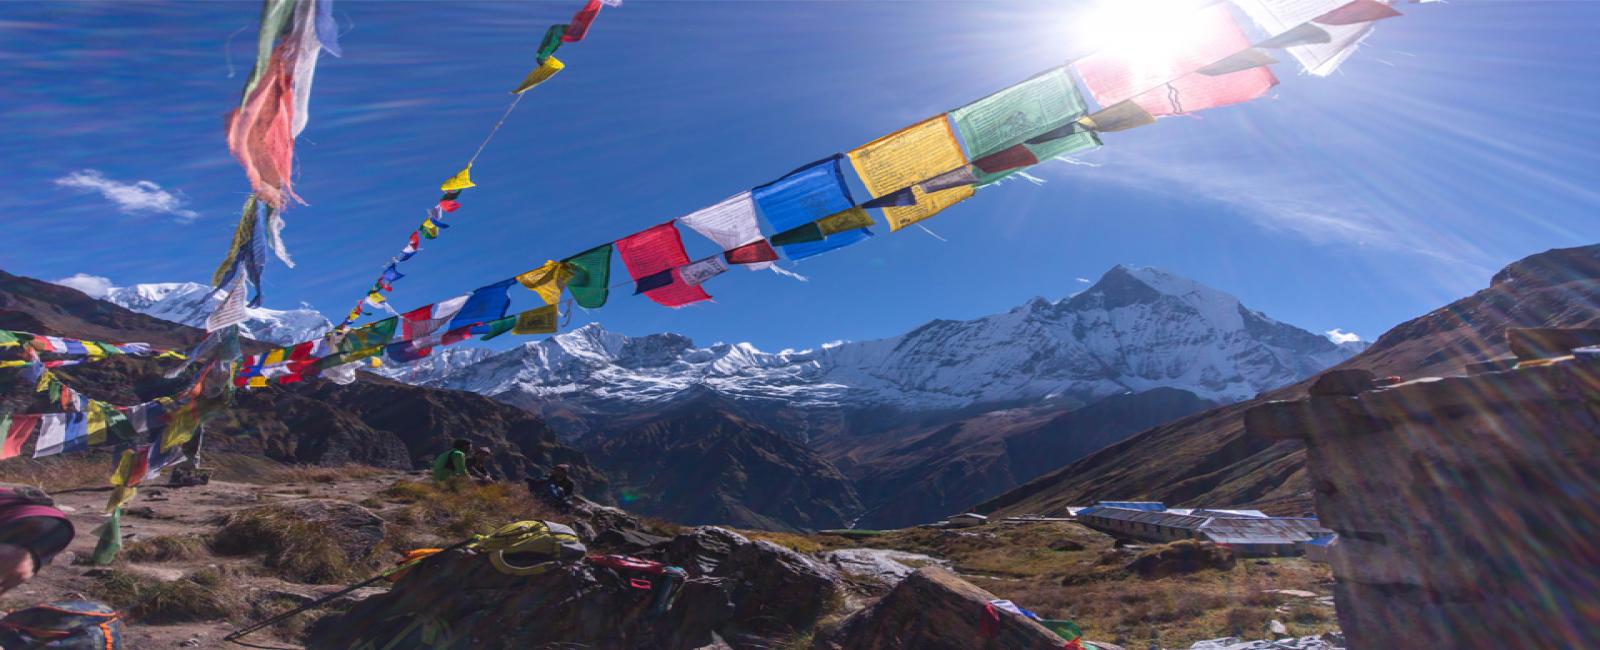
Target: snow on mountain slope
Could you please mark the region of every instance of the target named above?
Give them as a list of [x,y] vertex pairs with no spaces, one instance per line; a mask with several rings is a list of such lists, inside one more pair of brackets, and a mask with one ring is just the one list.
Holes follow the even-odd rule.
[[1055,303],[1039,297],[1011,311],[968,321],[938,320],[891,339],[833,344],[804,351],[763,352],[746,343],[696,347],[689,338],[669,333],[630,338],[593,324],[504,352],[450,374],[434,384],[484,393],[527,406],[555,404],[590,412],[614,412],[623,407],[664,403],[697,386],[743,400],[778,402],[803,409],[888,406],[908,410],[951,409],[977,404],[1046,398],[1089,400],[1160,387],[1183,388],[1207,400],[1236,401],[1313,374],[1360,351],[1360,344],[1335,344],[1326,337],[1278,322],[1247,308],[1229,294],[1157,269],[1117,266],[1086,291]]
[[381,367],[367,370],[394,380],[421,386],[428,386],[436,384],[443,378],[484,360],[493,355],[493,351],[485,348],[455,346],[435,349],[428,356],[407,364],[397,365],[387,362]]
[[[137,284],[126,287],[114,287],[108,279],[80,274],[56,282],[133,311],[190,326],[203,327],[207,317],[226,296],[227,291],[219,291],[212,295],[210,286],[190,282]],[[320,312],[307,307],[285,310],[262,308],[248,308],[249,319],[240,326],[245,336],[258,340],[287,345],[319,337],[333,326]]]

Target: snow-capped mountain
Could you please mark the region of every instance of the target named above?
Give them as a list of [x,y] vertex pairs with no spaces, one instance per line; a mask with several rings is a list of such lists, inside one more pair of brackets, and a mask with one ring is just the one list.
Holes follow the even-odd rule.
[[1232,295],[1157,269],[1116,266],[1086,291],[1056,302],[1038,298],[1008,312],[967,321],[936,320],[903,335],[881,340],[832,344],[804,351],[764,352],[747,343],[697,346],[687,337],[668,333],[629,338],[593,324],[498,354],[433,382],[440,386],[469,390],[550,412],[552,407],[602,413],[674,400],[692,388],[708,390],[749,402],[776,401],[801,410],[840,407],[885,407],[913,411],[963,408],[971,405],[1051,398],[1089,402],[1111,395],[1163,387],[1181,388],[1208,400],[1235,401],[1299,380],[1356,354],[1365,344],[1340,344],[1246,308]]
[[402,365],[397,365],[386,363],[382,367],[370,369],[370,371],[397,381],[419,385],[433,385],[443,378],[461,371],[467,367],[482,361],[493,355],[493,351],[485,348],[455,346],[435,348],[427,357]]
[[[125,287],[112,286],[108,279],[80,274],[56,282],[133,311],[191,326],[203,327],[207,317],[228,293],[224,290],[212,294],[211,287],[191,282],[137,284]],[[249,319],[241,325],[242,333],[249,338],[285,345],[313,339],[320,336],[332,327],[331,322],[319,312],[307,306],[298,309],[284,310],[261,308],[248,308]]]

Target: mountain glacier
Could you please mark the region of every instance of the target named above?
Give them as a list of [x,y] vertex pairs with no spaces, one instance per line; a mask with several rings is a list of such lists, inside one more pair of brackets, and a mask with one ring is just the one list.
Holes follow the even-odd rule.
[[590,413],[614,413],[672,401],[694,389],[711,391],[751,403],[774,402],[804,410],[887,407],[904,411],[926,411],[1049,398],[1090,402],[1109,396],[1161,387],[1181,388],[1210,401],[1237,401],[1308,376],[1356,354],[1365,344],[1336,342],[1248,309],[1231,295],[1158,269],[1116,266],[1086,291],[1055,302],[1038,297],[1008,312],[966,321],[937,320],[899,336],[879,340],[831,344],[803,351],[764,352],[747,343],[697,346],[688,338],[671,332],[630,338],[592,324],[498,354],[427,383],[486,394],[549,413],[552,406]]

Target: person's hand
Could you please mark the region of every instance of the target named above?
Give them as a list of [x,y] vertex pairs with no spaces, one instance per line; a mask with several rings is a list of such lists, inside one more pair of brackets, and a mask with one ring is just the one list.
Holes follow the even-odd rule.
[[0,544],[0,595],[31,579],[36,569],[32,555],[26,548],[9,544]]

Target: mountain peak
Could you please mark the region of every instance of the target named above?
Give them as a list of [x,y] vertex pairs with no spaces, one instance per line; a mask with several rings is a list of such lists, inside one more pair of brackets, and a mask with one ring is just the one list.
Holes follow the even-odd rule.
[[[227,295],[227,291],[213,291],[210,286],[193,282],[140,283],[124,287],[117,286],[108,278],[80,273],[54,282],[85,292],[89,295],[130,310],[185,325],[201,327],[211,312]],[[286,345],[316,338],[331,328],[333,324],[318,311],[304,306],[298,309],[282,310],[263,308],[247,308],[248,320],[240,326],[245,337],[276,344]]]

